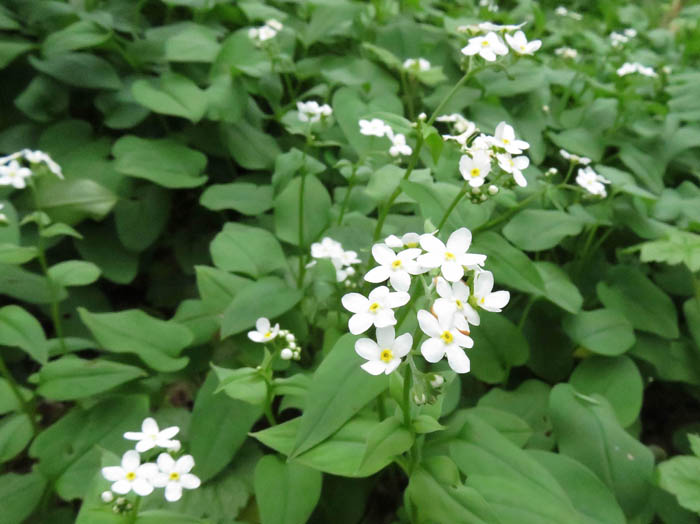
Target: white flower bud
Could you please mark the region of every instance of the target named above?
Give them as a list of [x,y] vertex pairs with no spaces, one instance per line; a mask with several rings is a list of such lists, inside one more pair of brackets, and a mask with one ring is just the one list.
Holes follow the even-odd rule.
[[289,360],[293,358],[293,351],[289,348],[284,348],[280,353],[280,357],[284,360]]
[[298,350],[294,352],[293,359],[296,360],[300,360],[300,351]]
[[294,335],[290,333],[286,334],[285,338],[287,342],[293,342],[296,340]]
[[550,107],[546,104],[542,106],[542,111],[546,113],[548,113],[550,111]]
[[483,193],[480,197],[480,201],[484,202],[485,201],[487,200],[487,196],[484,194]]
[[481,193],[481,191],[480,187],[472,187],[471,192],[473,193],[471,194],[477,195]]
[[495,195],[499,192],[499,188],[498,187],[494,185],[490,185],[488,188],[488,190],[489,194],[494,195]]
[[434,388],[438,388],[443,385],[445,381],[443,376],[438,374],[434,374],[432,380],[430,381],[430,385]]
[[418,119],[422,121],[425,121],[427,118],[427,116],[425,112],[421,112],[418,116]]
[[416,394],[414,394],[413,400],[416,405],[422,405],[426,403],[427,399],[425,393],[421,393],[420,395]]
[[170,445],[166,449],[171,452],[176,453],[181,449],[181,444],[179,440],[172,440]]
[[101,500],[105,503],[109,503],[113,501],[114,500],[114,496],[112,492],[108,490],[103,492],[102,492],[100,496]]

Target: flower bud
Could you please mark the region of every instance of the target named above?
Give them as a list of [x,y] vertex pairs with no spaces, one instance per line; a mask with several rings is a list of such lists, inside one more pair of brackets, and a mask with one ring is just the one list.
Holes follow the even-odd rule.
[[293,342],[295,341],[295,337],[293,334],[289,333],[288,332],[285,336],[286,341],[289,342]]
[[432,387],[437,389],[443,385],[445,381],[443,376],[438,374],[434,374],[430,380],[430,384]]
[[481,189],[478,187],[473,187],[471,190],[472,194],[477,195],[481,193]]
[[414,403],[417,405],[422,405],[426,403],[427,399],[425,393],[416,394],[413,396]]
[[293,358],[293,353],[292,349],[288,348],[284,348],[280,353],[280,357],[284,360],[289,360]]
[[100,497],[103,502],[108,503],[112,502],[114,500],[114,496],[112,492],[108,490],[101,493]]
[[177,453],[181,448],[181,444],[179,440],[172,440],[172,443],[167,447],[168,451],[175,453]]
[[489,194],[494,195],[495,195],[499,192],[499,188],[498,187],[494,185],[490,185],[488,188],[488,190]]

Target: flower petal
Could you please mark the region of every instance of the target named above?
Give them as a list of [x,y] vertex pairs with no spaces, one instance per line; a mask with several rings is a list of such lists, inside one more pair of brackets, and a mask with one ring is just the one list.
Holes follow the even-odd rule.
[[104,467],[101,471],[102,475],[106,480],[111,481],[117,481],[123,479],[125,476],[125,472],[123,468],[119,466],[114,466],[110,467]]
[[439,337],[441,332],[439,326],[438,321],[432,314],[425,310],[420,310],[417,314],[417,318],[421,329],[424,333],[431,337]]
[[125,452],[122,458],[121,465],[124,470],[129,471],[133,471],[139,466],[140,462],[140,456],[138,452],[134,450],[130,450]]
[[372,375],[379,375],[385,371],[386,364],[379,360],[371,360],[373,361],[368,361],[361,365],[361,368],[368,373]]
[[481,271],[476,274],[474,282],[474,295],[479,298],[487,296],[493,288],[494,282],[493,274],[489,271]]
[[365,332],[372,325],[374,321],[374,316],[368,313],[357,313],[349,319],[348,327],[350,332],[354,335],[358,335]]
[[423,249],[431,253],[435,253],[441,256],[443,255],[446,248],[443,242],[433,235],[428,233],[421,235],[420,240],[420,244]]
[[259,343],[265,342],[264,341],[263,333],[262,335],[259,331],[252,330],[247,333],[248,338],[254,342]]
[[400,307],[406,304],[410,300],[410,296],[407,292],[398,291],[389,294],[386,299],[385,305],[390,308],[395,308]]
[[422,252],[422,250],[418,248],[410,248],[402,251],[397,254],[397,258],[398,258],[404,262],[408,260],[412,260],[418,257]]
[[180,482],[183,487],[187,489],[196,489],[201,485],[201,481],[198,477],[194,475],[189,473],[181,474]]
[[422,343],[421,348],[421,353],[427,362],[435,363],[441,360],[445,353],[445,346],[441,340],[434,338],[430,338]]
[[454,346],[446,351],[448,362],[453,371],[457,373],[468,373],[470,370],[470,363],[469,359],[466,354],[462,349]]
[[394,313],[391,309],[381,309],[374,317],[374,324],[376,328],[382,328],[395,325],[397,321],[396,321]]
[[385,365],[384,373],[387,375],[391,373],[398,368],[398,367],[401,363],[401,359],[399,358],[395,358]]
[[389,278],[392,273],[386,266],[377,266],[368,272],[364,277],[365,280],[372,283],[378,283],[383,282]]
[[142,424],[142,432],[146,434],[155,434],[159,432],[159,429],[157,423],[153,417],[147,417]]
[[377,328],[376,333],[377,345],[376,343],[377,349],[391,348],[394,343],[395,334],[395,330],[393,326]]
[[183,455],[176,461],[175,466],[175,470],[180,474],[184,473],[188,473],[194,467],[195,463],[193,457],[190,455]]
[[445,279],[441,277],[437,277],[436,282],[436,290],[439,296],[445,299],[451,299],[453,295],[452,287],[450,285]]
[[366,360],[375,361],[379,359],[380,350],[376,342],[368,338],[361,338],[355,342],[355,350],[357,354]]
[[390,265],[396,259],[396,255],[392,249],[387,246],[383,244],[375,244],[372,248],[372,254],[377,263],[381,265]]
[[464,275],[464,270],[461,264],[451,260],[443,262],[441,269],[442,274],[447,281],[454,282],[459,281]]
[[367,298],[362,295],[358,293],[348,293],[342,297],[341,301],[344,308],[354,313],[366,312],[369,306],[369,302]]
[[453,253],[463,253],[467,251],[471,243],[472,237],[470,230],[465,227],[462,227],[451,234],[446,244],[447,250]]
[[172,502],[176,501],[180,499],[182,495],[182,488],[179,482],[177,483],[171,482],[166,485],[165,491],[165,497],[167,501]]
[[179,431],[179,427],[175,426],[171,426],[160,431],[159,436],[160,438],[168,440],[175,436]]
[[262,317],[257,319],[256,324],[256,328],[259,332],[264,334],[270,330],[270,320],[264,317]]
[[128,440],[141,440],[145,438],[145,437],[144,433],[140,432],[126,432],[122,437]]
[[154,489],[153,484],[144,478],[138,478],[133,481],[132,486],[133,491],[137,494],[141,496],[146,496],[152,493]]
[[390,273],[390,282],[393,288],[398,291],[405,292],[409,290],[411,283],[411,279],[409,274],[405,271],[395,271]]
[[439,267],[444,259],[444,254],[440,253],[432,252],[421,254],[417,259],[418,264],[426,268],[432,268]]
[[501,290],[501,291],[493,292],[486,296],[482,308],[488,311],[497,312],[501,312],[502,308],[508,304],[510,297],[510,292]]
[[126,480],[120,480],[111,485],[111,490],[114,492],[120,494],[126,494],[131,491],[132,483]]
[[412,347],[413,341],[412,335],[409,333],[404,333],[395,339],[392,346],[392,349],[396,357],[401,357],[401,358],[407,355],[410,351]]
[[140,453],[143,453],[155,447],[155,442],[151,437],[147,437],[137,443],[135,447],[135,450]]
[[175,462],[171,455],[167,453],[160,453],[156,461],[158,466],[161,471],[165,473],[169,473],[173,471],[175,466]]

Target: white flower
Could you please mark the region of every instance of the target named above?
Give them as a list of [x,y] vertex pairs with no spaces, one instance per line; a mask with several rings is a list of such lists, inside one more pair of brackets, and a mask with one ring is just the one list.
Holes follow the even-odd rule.
[[564,159],[569,161],[574,164],[578,164],[587,165],[591,163],[591,159],[587,157],[583,157],[575,154],[570,153],[564,149],[560,149],[559,152]]
[[472,122],[460,115],[462,114],[454,113],[447,115],[443,115],[436,118],[436,121],[453,123],[455,130],[461,138],[465,134],[467,138],[476,132],[476,125]]
[[507,54],[508,50],[506,46],[497,34],[493,32],[489,32],[483,37],[478,36],[470,39],[467,46],[466,46],[460,51],[467,56],[472,56],[478,54],[485,60],[490,62],[495,61],[498,55],[502,56]]
[[11,161],[21,157],[23,154],[22,150],[3,157],[0,157],[0,165],[4,165]]
[[470,187],[479,187],[484,184],[485,178],[489,173],[491,169],[491,158],[486,154],[478,152],[474,152],[472,156],[464,155],[460,158],[459,166],[459,170],[464,179],[469,182]]
[[342,303],[345,308],[354,314],[349,321],[349,331],[355,335],[363,333],[373,325],[378,328],[391,326],[396,324],[393,308],[404,306],[409,301],[410,297],[407,292],[390,292],[387,286],[380,286],[370,292],[368,298],[358,293],[350,293],[342,296]]
[[168,448],[173,444],[172,438],[179,432],[178,426],[172,426],[159,431],[156,420],[148,416],[142,423],[141,432],[128,432],[124,433],[124,438],[128,440],[136,440],[138,441],[135,447],[136,451],[142,453],[155,447]]
[[259,343],[265,343],[274,339],[279,334],[279,324],[271,325],[269,319],[262,317],[256,320],[256,329],[248,332],[248,338],[253,341]]
[[609,184],[610,181],[598,174],[590,167],[586,167],[578,170],[576,182],[590,193],[604,198],[607,194],[604,184]]
[[249,38],[255,40],[259,43],[269,40],[275,37],[280,30],[284,27],[278,20],[270,19],[261,27],[249,29],[248,34]]
[[140,456],[138,452],[134,450],[130,450],[123,454],[120,466],[104,467],[101,471],[104,478],[109,481],[114,482],[111,487],[112,491],[119,494],[126,494],[133,490],[137,495],[144,496],[148,495],[154,491],[153,480],[158,471],[158,467],[153,463],[140,464]]
[[609,36],[609,37],[611,41],[611,45],[616,48],[629,41],[629,37],[625,35],[615,32],[611,32]]
[[404,69],[414,71],[420,71],[422,72],[427,71],[432,67],[429,61],[423,58],[419,58],[417,59],[413,58],[409,58],[404,61],[403,66]]
[[513,127],[508,124],[504,121],[501,121],[496,127],[494,135],[491,140],[494,146],[500,147],[504,149],[509,153],[514,154],[520,154],[524,150],[529,148],[529,144],[525,141],[516,139]]
[[477,27],[480,31],[484,32],[495,31],[516,31],[522,28],[527,23],[525,22],[515,25],[502,25],[489,22],[478,23]]
[[569,10],[562,6],[560,6],[555,9],[555,14],[559,15],[560,16],[567,16],[575,20],[582,20],[583,16],[580,14]]
[[[506,306],[510,298],[510,293],[507,291],[500,291],[492,292],[494,281],[493,274],[489,271],[480,271],[476,273],[474,281],[474,296],[478,307],[491,312],[501,312],[502,308]],[[473,324],[478,325],[478,323]]]
[[46,153],[38,150],[34,151],[27,149],[25,149],[20,152],[26,160],[33,164],[44,163],[53,174],[62,179],[64,178],[62,172],[61,167]]
[[654,69],[650,67],[645,66],[639,63],[633,63],[625,62],[621,67],[617,69],[617,75],[621,77],[630,74],[634,73],[638,73],[644,76],[651,77],[656,77],[658,76]]
[[367,136],[372,136],[383,137],[390,133],[391,133],[391,129],[382,119],[375,118],[371,120],[365,120],[363,119],[359,120],[360,130],[360,134]]
[[179,440],[172,440],[170,445],[166,448],[169,452],[176,453],[181,449],[181,444]]
[[459,331],[453,323],[452,316],[447,312],[439,312],[437,318],[427,311],[421,309],[417,315],[420,328],[430,338],[422,343],[421,352],[424,358],[431,363],[439,362],[446,354],[450,366],[456,373],[467,373],[470,369],[469,359],[462,348],[473,348],[473,340]]
[[332,108],[326,104],[320,105],[314,100],[306,102],[297,101],[297,107],[299,114],[299,121],[314,123],[320,121],[322,117],[329,117],[332,113]]
[[560,47],[554,50],[556,55],[565,58],[571,59],[575,59],[579,56],[577,50],[569,47]]
[[100,496],[101,500],[105,503],[109,503],[113,501],[114,500],[114,496],[112,492],[108,490],[102,492]]
[[339,258],[343,253],[343,249],[340,243],[329,237],[324,237],[320,243],[312,243],[311,248],[311,256],[314,258]]
[[388,135],[392,143],[392,145],[389,150],[389,154],[394,157],[401,155],[410,155],[412,152],[412,148],[406,144],[406,137],[402,134],[394,134],[392,133]]
[[482,265],[486,259],[486,255],[476,254],[468,254],[467,251],[470,245],[472,236],[470,231],[466,228],[460,228],[451,234],[446,244],[431,234],[422,234],[420,242],[421,246],[427,253],[419,256],[417,260],[420,265],[427,268],[433,268],[440,267],[442,274],[448,281],[455,282],[461,279],[464,274],[464,266],[471,266]]
[[386,245],[394,249],[399,249],[404,247],[411,248],[415,248],[419,246],[420,242],[420,235],[414,232],[410,232],[405,234],[400,238],[394,235],[388,236],[384,241]]
[[[477,325],[481,324],[478,312],[469,304],[470,290],[468,286],[460,280],[451,284],[442,278],[438,277],[436,284],[436,291],[440,297],[435,302],[436,311],[439,310],[449,312],[455,315],[455,324],[463,330],[468,330],[468,324]],[[462,323],[462,318],[466,323]]]
[[633,38],[637,36],[637,31],[633,28],[628,28],[623,31],[625,36],[626,36],[629,38]]
[[0,165],[0,186],[6,185],[10,185],[18,189],[26,187],[26,179],[32,175],[32,171],[30,169],[23,167],[15,160],[11,160],[8,165]]
[[273,29],[278,32],[282,30],[283,26],[283,24],[275,19],[270,19],[268,20],[267,20],[265,25]]
[[395,370],[401,363],[401,359],[409,353],[411,349],[413,341],[411,334],[407,333],[395,338],[395,329],[390,325],[389,327],[379,328],[376,331],[376,337],[377,341],[367,338],[363,338],[356,341],[355,346],[355,350],[358,355],[368,361],[360,367],[371,375],[378,375],[382,373],[389,374]]
[[505,153],[503,154],[497,154],[497,159],[500,167],[506,172],[512,174],[515,181],[521,188],[527,186],[527,181],[521,171],[529,166],[529,158],[525,156],[518,156],[513,158],[510,154]]
[[526,55],[531,55],[540,48],[542,43],[541,40],[535,40],[528,42],[526,37],[523,31],[517,31],[514,35],[506,34],[505,38],[508,44],[517,54]]
[[383,244],[375,244],[372,248],[372,254],[374,258],[380,265],[372,269],[365,275],[364,279],[369,282],[376,283],[385,282],[388,278],[394,290],[406,292],[410,289],[411,280],[410,275],[416,275],[425,271],[416,263],[415,259],[421,254],[421,250],[417,248],[410,248],[402,251],[397,254],[390,248]]
[[165,487],[165,497],[167,501],[172,502],[179,500],[182,495],[182,489],[195,489],[199,487],[201,483],[198,477],[189,472],[194,466],[194,458],[190,455],[184,455],[175,461],[168,453],[161,453],[157,459],[157,466],[160,471],[155,476],[152,483],[157,487]]

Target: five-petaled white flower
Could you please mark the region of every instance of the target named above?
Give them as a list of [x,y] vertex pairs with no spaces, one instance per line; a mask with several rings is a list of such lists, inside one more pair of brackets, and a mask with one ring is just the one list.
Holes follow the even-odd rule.
[[521,171],[529,166],[529,158],[525,156],[521,156],[513,157],[507,153],[496,154],[499,166],[504,171],[511,174],[517,184],[521,187],[527,186],[527,181]]
[[348,324],[350,332],[355,335],[363,333],[373,325],[378,328],[391,326],[396,324],[393,308],[404,306],[409,301],[410,297],[407,292],[390,292],[388,287],[380,286],[371,291],[367,298],[358,293],[350,293],[342,296],[342,305],[348,310],[354,314],[350,319]]
[[391,248],[395,249],[399,249],[404,247],[411,248],[415,248],[419,246],[420,242],[420,235],[414,232],[410,232],[405,234],[401,237],[394,235],[390,235],[384,240],[385,244]]
[[386,135],[391,139],[392,145],[389,150],[389,154],[394,157],[401,155],[410,155],[412,152],[412,148],[406,144],[406,140],[405,135],[399,133],[394,135],[393,132]]
[[362,135],[369,136],[383,137],[390,133],[391,133],[391,128],[382,120],[378,118],[374,118],[371,120],[367,120],[363,119],[359,120],[360,132]]
[[128,440],[136,440],[138,441],[135,447],[136,451],[142,453],[155,447],[170,448],[174,445],[173,437],[179,432],[178,426],[173,426],[160,430],[154,418],[148,416],[142,423],[141,432],[128,432],[124,433],[124,438]]
[[395,370],[400,364],[402,358],[408,354],[411,349],[413,341],[411,334],[405,333],[395,338],[395,331],[393,326],[381,328],[376,329],[376,342],[368,338],[363,338],[356,341],[355,345],[355,349],[358,355],[367,360],[367,362],[361,365],[361,368],[372,375],[378,375],[382,373],[389,374]]
[[471,38],[468,43],[461,51],[465,56],[472,56],[478,54],[485,60],[490,62],[495,61],[498,55],[502,56],[508,54],[508,49],[499,36],[493,32],[488,32],[484,37],[479,36]]
[[26,179],[32,175],[32,170],[21,166],[16,160],[12,160],[6,165],[0,165],[0,186],[6,185],[10,185],[18,189],[26,188]]
[[157,467],[160,471],[156,473],[153,479],[153,483],[155,487],[165,487],[165,499],[171,502],[179,500],[182,495],[182,489],[197,489],[200,485],[200,479],[189,472],[194,466],[194,461],[192,455],[184,455],[175,461],[168,453],[161,453],[157,459]]
[[420,71],[422,72],[427,71],[432,67],[429,61],[423,58],[417,58],[419,59],[412,58],[408,58],[403,63],[403,68],[410,71]]
[[453,322],[453,314],[448,310],[443,310],[437,305],[433,307],[436,311],[437,318],[428,311],[420,310],[417,315],[420,328],[430,338],[422,343],[421,352],[424,358],[431,363],[439,362],[446,354],[450,367],[457,373],[467,373],[470,369],[470,362],[463,348],[471,348],[474,343],[470,337],[460,332]]
[[[494,281],[493,274],[489,271],[482,270],[477,272],[474,279],[474,296],[478,307],[491,312],[501,312],[502,308],[506,306],[510,298],[510,293],[504,290],[492,292]],[[478,322],[472,322],[473,324],[478,325]]]
[[464,179],[469,182],[470,187],[478,187],[484,184],[485,178],[489,173],[491,169],[491,159],[487,153],[476,150],[472,154],[472,156],[464,155],[460,158],[459,166],[459,170]]
[[570,153],[564,149],[560,149],[559,152],[564,159],[569,161],[574,164],[580,164],[585,166],[591,164],[591,159],[587,157],[583,156],[575,155],[577,154]]
[[491,140],[494,146],[502,148],[511,154],[521,154],[524,150],[529,148],[528,142],[516,139],[513,127],[502,121],[496,127],[494,135]]
[[256,329],[248,332],[248,338],[253,341],[259,343],[265,343],[274,339],[278,334],[280,329],[278,324],[271,326],[269,319],[262,317],[256,320]]
[[505,38],[508,44],[517,54],[526,55],[532,55],[540,48],[542,44],[541,40],[535,40],[528,42],[528,41],[523,31],[519,30],[514,35],[506,34]]
[[51,155],[39,150],[24,149],[20,152],[28,162],[35,164],[44,163],[53,174],[62,179],[64,179],[61,168],[50,156]]
[[420,241],[421,246],[426,252],[418,257],[417,262],[425,268],[435,268],[440,267],[442,274],[448,281],[455,282],[461,279],[464,274],[464,266],[475,266],[482,265],[486,259],[486,255],[467,253],[471,242],[472,236],[470,231],[466,228],[460,228],[451,234],[446,244],[431,234],[423,234]]
[[[439,276],[436,280],[436,291],[440,297],[435,302],[435,309],[442,311],[452,311],[454,317],[455,325],[464,331],[468,329],[469,324],[476,325],[480,325],[480,318],[477,311],[469,304],[470,289],[464,282],[460,280],[451,284]],[[462,321],[466,321],[466,326]]]
[[315,123],[320,121],[323,118],[329,117],[332,113],[332,109],[328,104],[319,105],[317,101],[312,100],[307,102],[303,102],[301,101],[297,102],[297,107],[299,120],[303,122]]
[[133,490],[137,495],[144,496],[148,495],[154,491],[153,479],[158,472],[158,467],[153,463],[140,464],[140,456],[138,452],[134,450],[129,450],[123,454],[120,466],[103,467],[101,471],[104,478],[109,481],[114,482],[111,487],[111,490],[119,494],[126,494]]
[[610,181],[598,174],[589,166],[579,170],[576,178],[576,182],[590,193],[604,198],[607,194],[606,189],[604,184],[609,184]]
[[406,292],[409,290],[411,282],[411,275],[416,275],[426,271],[418,265],[415,260],[421,253],[421,249],[415,248],[405,249],[397,254],[390,248],[383,244],[375,244],[372,248],[372,254],[374,258],[380,265],[370,270],[364,277],[366,281],[374,283],[385,282],[388,278],[394,290]]

